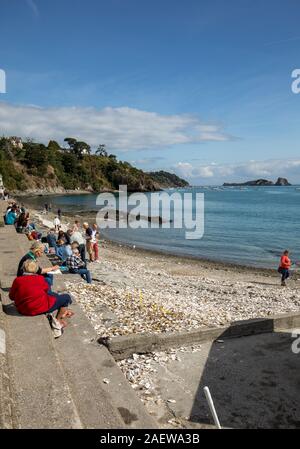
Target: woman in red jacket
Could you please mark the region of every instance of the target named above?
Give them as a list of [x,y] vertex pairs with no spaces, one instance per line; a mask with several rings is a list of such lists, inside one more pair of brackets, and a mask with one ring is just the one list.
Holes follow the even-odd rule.
[[290,275],[289,268],[290,270],[291,265],[291,261],[289,257],[289,251],[287,250],[286,249],[281,257],[280,264],[278,271],[282,274],[281,283],[282,286],[286,286],[286,282],[285,281]]
[[24,272],[23,276],[17,277],[14,281],[9,293],[10,299],[15,302],[15,306],[20,314],[29,316],[33,316],[45,313],[51,313],[58,309],[57,318],[64,327],[66,323],[62,320],[65,317],[74,315],[67,307],[73,302],[69,294],[58,294],[51,291],[43,275],[36,274],[38,270],[38,264],[33,260],[28,259],[24,263],[23,268]]

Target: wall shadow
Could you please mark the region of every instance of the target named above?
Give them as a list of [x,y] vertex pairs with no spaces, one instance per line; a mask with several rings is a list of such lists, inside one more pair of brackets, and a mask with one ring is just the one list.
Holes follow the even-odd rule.
[[[222,428],[250,428],[254,429],[267,428],[300,428],[300,354],[293,353],[291,347],[294,340],[289,333],[274,332],[246,337],[235,338],[213,343],[201,375],[190,416],[190,421],[196,424],[213,424],[213,420],[207,404],[203,390],[205,386],[209,387]],[[217,340],[223,340],[221,335]]]

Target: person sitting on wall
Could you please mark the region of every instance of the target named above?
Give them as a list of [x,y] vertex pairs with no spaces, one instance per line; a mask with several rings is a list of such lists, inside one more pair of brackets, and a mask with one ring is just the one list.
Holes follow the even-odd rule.
[[65,242],[63,243],[67,243],[70,244],[70,240],[68,235],[67,234],[67,233],[62,230],[61,229],[58,233],[57,242],[58,240],[62,240]]
[[57,242],[56,250],[56,254],[64,263],[68,257],[72,256],[72,251],[71,246],[66,244],[64,240],[60,239]]
[[75,241],[72,245],[72,255],[67,258],[66,261],[66,265],[68,268],[70,273],[75,274],[80,274],[83,279],[88,283],[92,283],[91,275],[89,270],[87,270],[85,262],[82,261],[79,250],[76,246]]
[[67,308],[72,302],[71,296],[68,294],[59,294],[52,292],[44,277],[39,274],[39,267],[36,261],[32,259],[27,259],[22,266],[23,276],[15,278],[9,293],[10,299],[15,302],[15,306],[20,314],[28,316],[33,316],[51,312],[58,311],[56,318],[64,327],[66,324],[63,320],[63,318],[72,316],[74,313]]
[[48,232],[47,237],[47,242],[49,246],[49,248],[53,248],[53,252],[55,253],[56,251],[56,246],[57,246],[56,242],[57,238],[56,236],[55,229],[53,228]]
[[17,208],[15,204],[12,208],[8,209],[8,210],[5,216],[5,224],[8,225],[14,225],[17,218]]
[[16,231],[19,233],[23,233],[27,226],[26,221],[26,214],[25,212],[21,212],[21,213],[17,219],[16,224]]
[[[35,261],[44,254],[44,249],[45,249],[44,245],[40,242],[35,241],[30,247],[30,251],[23,256],[19,263],[17,273],[17,277],[21,276],[24,274],[23,269],[23,265],[26,260],[33,260]],[[55,265],[55,266],[44,268],[39,267],[38,270],[37,274],[42,275],[43,275],[49,286],[53,286],[53,275],[51,275],[51,272],[56,270],[59,269],[59,265]]]

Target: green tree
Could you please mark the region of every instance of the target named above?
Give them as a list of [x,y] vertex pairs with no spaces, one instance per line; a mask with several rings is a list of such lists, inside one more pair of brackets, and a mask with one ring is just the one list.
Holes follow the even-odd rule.
[[107,157],[108,155],[107,151],[106,150],[106,145],[104,144],[100,144],[97,149],[95,153],[97,155],[103,157]]
[[31,142],[24,143],[25,152],[24,161],[29,169],[34,169],[33,173],[44,175],[46,172],[48,160],[46,147],[42,144],[39,144]]
[[71,150],[73,150],[77,141],[75,138],[68,137],[63,140],[66,142],[67,142]]

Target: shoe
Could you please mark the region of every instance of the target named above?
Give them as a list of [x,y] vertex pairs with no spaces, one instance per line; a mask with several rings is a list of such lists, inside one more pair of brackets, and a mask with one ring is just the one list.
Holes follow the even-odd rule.
[[282,281],[281,284],[281,286],[286,286],[286,285],[285,281]]
[[64,332],[62,324],[51,314],[50,313],[46,315],[48,320],[55,339],[60,337],[63,333]]

